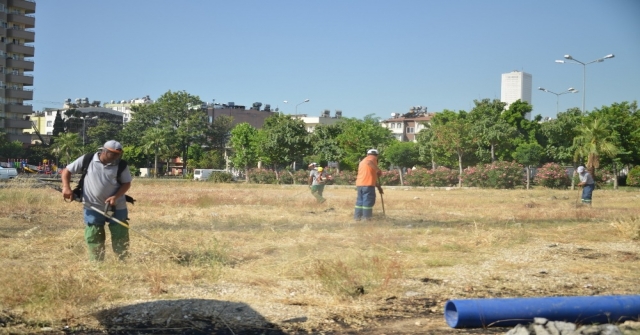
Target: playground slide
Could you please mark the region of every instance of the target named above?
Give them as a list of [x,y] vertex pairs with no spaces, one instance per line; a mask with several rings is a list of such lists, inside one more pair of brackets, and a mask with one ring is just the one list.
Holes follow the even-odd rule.
[[38,173],[39,171],[32,169],[28,166],[25,166],[24,171],[30,173]]

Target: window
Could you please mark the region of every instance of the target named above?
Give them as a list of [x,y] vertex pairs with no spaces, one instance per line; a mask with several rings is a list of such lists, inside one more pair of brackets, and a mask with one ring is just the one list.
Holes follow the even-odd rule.
[[407,127],[407,131],[405,132],[410,133],[414,133],[414,128],[412,127]]
[[53,121],[47,121],[46,126],[48,127],[52,127],[53,125]]
[[402,123],[396,123],[396,128],[401,129],[402,129]]
[[47,111],[47,115],[50,116],[52,115],[52,111]]

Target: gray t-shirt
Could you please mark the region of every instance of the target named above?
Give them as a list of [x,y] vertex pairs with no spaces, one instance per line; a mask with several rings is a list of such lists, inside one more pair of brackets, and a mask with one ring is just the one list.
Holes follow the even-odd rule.
[[[314,179],[312,181],[312,185],[323,185],[325,184],[324,179],[326,179],[326,174],[325,176],[324,172],[320,172],[315,169],[310,172],[310,176]],[[318,180],[320,176],[324,180],[321,182]]]
[[583,174],[579,174],[580,182],[585,182],[586,185],[589,185],[594,184],[594,181],[590,173],[586,172]]
[[[107,198],[115,194],[120,187],[117,179],[118,161],[107,165],[103,164],[99,159],[98,152],[93,157],[84,180],[83,195],[83,203],[90,206],[94,206],[99,209],[103,209]],[[83,155],[66,167],[71,174],[75,174],[82,173]],[[120,179],[121,183],[128,183],[132,181],[131,175],[127,166],[121,174]],[[123,196],[116,200],[116,209],[126,209],[126,198]]]

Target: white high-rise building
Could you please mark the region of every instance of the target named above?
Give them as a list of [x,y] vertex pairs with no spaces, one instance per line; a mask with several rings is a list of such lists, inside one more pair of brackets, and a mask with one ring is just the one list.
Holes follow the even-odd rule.
[[[532,75],[528,73],[516,71],[502,74],[501,93],[501,101],[507,103],[506,109],[510,104],[518,100],[525,101],[532,105]],[[531,118],[531,113],[527,113],[526,117],[529,121]]]

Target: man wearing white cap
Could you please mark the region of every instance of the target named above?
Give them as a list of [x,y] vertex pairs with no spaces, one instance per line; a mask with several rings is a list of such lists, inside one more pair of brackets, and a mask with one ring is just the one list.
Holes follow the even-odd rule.
[[[130,189],[132,178],[125,161],[120,162],[123,151],[122,145],[113,139],[105,143],[98,153],[90,154],[90,159],[85,159],[86,155],[80,157],[66,167],[61,174],[64,200],[73,200],[74,193],[70,186],[71,174],[85,173],[82,191],[82,200],[84,204],[85,239],[88,245],[90,260],[95,261],[103,261],[105,254],[105,232],[104,225],[108,223],[111,236],[113,250],[121,260],[127,256],[129,245],[129,229],[117,223],[107,219],[103,214],[91,209],[92,206],[99,209],[103,209],[107,203],[114,209],[113,217],[125,223],[128,219],[128,213],[125,196],[126,192]],[[89,166],[84,166],[87,161]]]
[[590,173],[586,170],[584,166],[580,166],[576,169],[579,175],[580,183],[577,185],[583,187],[582,194],[582,203],[591,206],[592,202],[592,194],[595,187],[595,183],[593,178]]
[[372,219],[373,208],[375,204],[376,196],[375,190],[378,189],[381,195],[383,192],[379,184],[378,179],[382,174],[382,172],[378,167],[378,149],[369,149],[366,156],[359,164],[356,182],[357,197],[354,215],[354,220],[358,221],[363,220],[367,221]]

